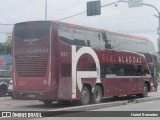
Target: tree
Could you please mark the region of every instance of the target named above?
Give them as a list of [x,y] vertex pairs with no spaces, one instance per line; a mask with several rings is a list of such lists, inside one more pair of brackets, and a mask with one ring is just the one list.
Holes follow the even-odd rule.
[[157,63],[157,72],[160,73],[160,60],[158,60]]
[[2,43],[0,43],[0,54],[4,54],[5,48],[4,44]]
[[6,39],[5,44],[4,42],[5,50],[5,54],[11,54],[11,50],[12,42],[12,38],[10,34]]

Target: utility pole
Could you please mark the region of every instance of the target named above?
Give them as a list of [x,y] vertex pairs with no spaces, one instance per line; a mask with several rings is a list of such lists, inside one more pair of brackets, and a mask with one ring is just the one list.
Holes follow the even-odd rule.
[[[142,5],[146,6],[151,7],[157,12],[158,16],[154,16],[158,18],[158,26],[157,31],[158,37],[157,41],[158,45],[158,52],[160,56],[160,12],[154,5],[142,3]],[[129,2],[127,1],[119,0],[119,2]]]
[[[156,11],[158,14],[159,15],[154,17],[158,18],[158,23],[159,21],[158,25],[159,24],[157,29],[158,39],[157,38],[158,46],[158,52],[160,56],[160,11],[154,6],[150,4],[147,4],[143,3],[143,0],[131,0],[127,1],[123,0],[119,0],[102,6],[100,6],[102,8],[108,6],[113,5],[117,6],[119,2],[120,3],[123,2],[124,3],[128,3],[129,7],[142,7],[144,5],[145,6],[152,7],[155,11],[156,9]],[[97,14],[96,13],[102,13],[101,12],[100,10],[99,12],[99,8],[98,4],[99,5],[98,1],[99,0],[97,0],[97,4],[98,3],[96,6],[98,8],[95,9],[95,8],[96,7],[92,5],[88,5],[87,8],[87,12],[89,12],[91,11],[88,10],[91,9],[91,10],[94,9],[95,11],[96,12],[94,12],[96,16],[97,15],[100,15],[98,14]],[[91,14],[89,13],[87,13],[87,16],[89,14],[90,17],[91,16],[93,16],[94,14],[92,13]],[[92,2],[87,3],[90,4],[92,4]],[[98,12],[96,11],[96,10],[98,10]],[[95,2],[96,2],[96,1],[92,1]]]
[[45,0],[45,20],[47,20],[47,0]]
[[[160,11],[154,6],[150,4],[146,4],[142,2],[141,1],[141,5],[142,5],[146,6],[151,7],[157,12],[158,16],[156,16],[158,19],[158,23],[159,21],[157,31],[158,37],[157,41],[158,45],[158,52],[160,56]],[[129,3],[129,1],[120,0],[114,3],[117,4],[121,2]],[[102,6],[102,7],[106,7],[104,6],[106,5]],[[130,0],[130,1],[131,1],[132,0]],[[112,2],[112,4],[113,4],[113,3]],[[108,6],[108,5],[107,4],[107,6]],[[137,5],[137,7],[138,7],[138,6]],[[140,5],[140,7],[141,7],[141,6]]]
[[159,27],[157,29],[157,33],[159,36],[158,41],[157,39],[158,45],[158,52],[160,56],[160,11],[159,14],[157,17],[159,20]]

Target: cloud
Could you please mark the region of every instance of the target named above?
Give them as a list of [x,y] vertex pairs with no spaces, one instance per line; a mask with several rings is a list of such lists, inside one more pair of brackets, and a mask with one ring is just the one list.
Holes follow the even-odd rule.
[[[141,34],[145,36],[147,34],[144,34],[140,33],[140,30],[156,30],[158,26],[158,19],[154,17],[153,16],[153,15],[157,15],[156,11],[153,8],[144,6],[139,8],[128,8],[128,4],[124,3],[120,3],[116,8],[114,5],[106,7],[102,9],[102,14],[99,16],[88,17],[84,14],[68,19],[62,21],[81,25],[86,26],[102,29],[104,29],[117,32],[118,31],[128,31],[128,33],[132,34],[131,31],[134,31],[134,35],[135,34],[137,30],[137,34]],[[0,14],[1,16],[0,23],[15,23],[24,21],[39,20],[44,20],[45,18],[45,0],[1,0],[0,9]],[[48,0],[48,20],[55,20],[73,15],[77,13],[79,13],[83,11],[86,11],[86,2],[92,0]],[[145,3],[151,4],[155,6],[159,9],[160,1],[156,0],[143,0],[144,4]],[[113,2],[118,0],[101,0],[102,5],[105,5],[112,2]],[[148,35],[152,40],[153,36],[157,36],[157,33],[155,33],[151,32],[152,35]],[[6,31],[6,29],[5,29],[0,26],[0,31]],[[155,40],[152,41],[157,44]],[[9,28],[8,31],[12,31]]]

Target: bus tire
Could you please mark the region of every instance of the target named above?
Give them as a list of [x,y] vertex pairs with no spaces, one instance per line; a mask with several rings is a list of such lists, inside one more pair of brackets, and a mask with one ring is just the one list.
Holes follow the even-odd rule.
[[96,85],[93,93],[92,94],[92,103],[96,104],[101,102],[102,98],[102,90],[100,86]]
[[143,93],[137,95],[142,98],[144,97],[147,97],[148,95],[148,91],[149,89],[147,84],[145,82],[144,84]]
[[1,85],[0,88],[0,97],[2,97],[6,96],[7,92],[8,94],[8,90],[7,86],[3,85]]
[[83,86],[82,89],[81,94],[80,103],[81,105],[85,105],[89,104],[90,100],[90,93],[89,89],[85,86]]
[[53,101],[49,100],[46,100],[42,101],[45,105],[51,105]]

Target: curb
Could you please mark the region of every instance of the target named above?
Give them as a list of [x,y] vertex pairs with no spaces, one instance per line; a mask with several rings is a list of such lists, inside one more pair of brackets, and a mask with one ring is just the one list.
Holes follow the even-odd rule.
[[157,97],[150,97],[146,98],[134,99],[122,101],[114,102],[104,103],[96,104],[81,106],[72,107],[68,108],[63,108],[51,110],[45,112],[42,114],[46,117],[56,116],[60,116],[64,114],[74,113],[79,112],[90,111],[94,110],[95,111],[97,110],[95,109],[106,108],[112,107],[125,105],[130,104],[134,104],[139,103],[152,101],[156,100],[160,100],[160,96],[155,96]]
[[160,100],[160,96],[156,96],[158,97],[152,97],[146,98],[136,99],[132,102],[136,103],[149,102],[149,101]]
[[152,101],[156,100],[160,100],[160,96],[156,96],[158,97],[150,97],[146,98],[134,99],[122,101],[111,102],[107,103],[93,104],[91,105],[79,106],[67,108],[55,109],[50,111],[87,111],[103,108],[105,108],[118,106],[125,105],[133,103],[139,103]]
[[79,106],[67,108],[55,109],[51,111],[88,111],[97,109],[101,108],[105,108],[110,107],[119,106],[128,104],[128,100],[124,100],[126,101],[111,102],[107,103],[102,103],[89,105]]

